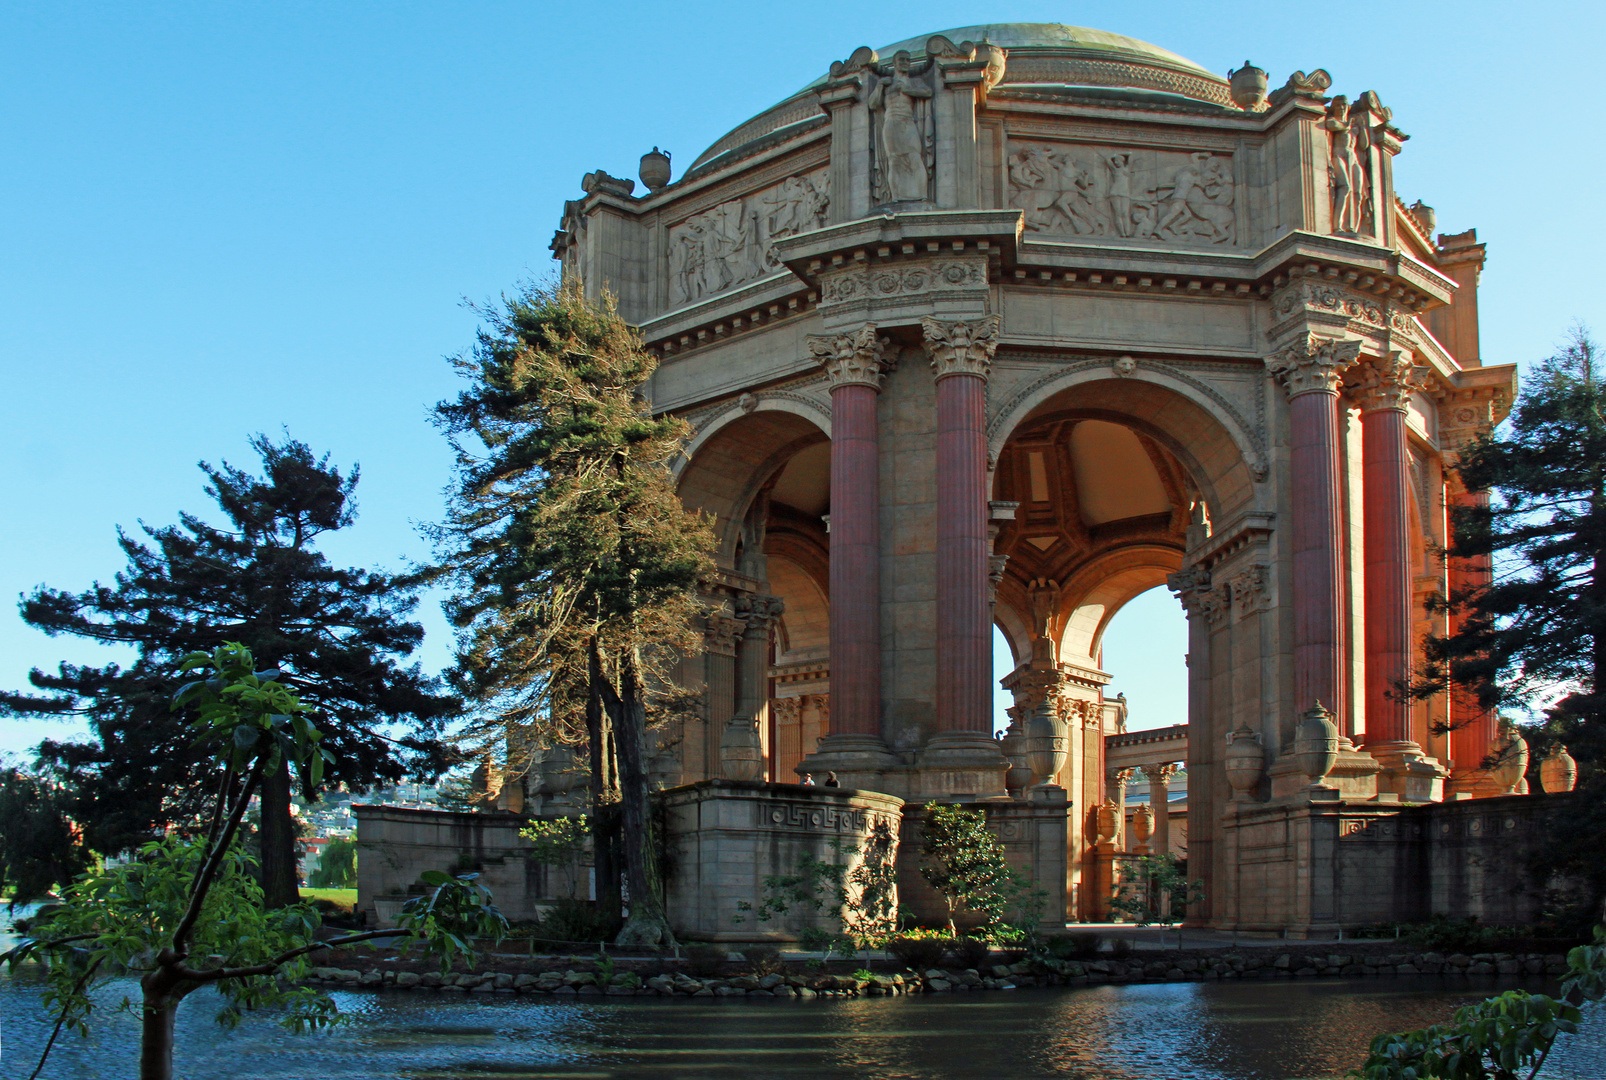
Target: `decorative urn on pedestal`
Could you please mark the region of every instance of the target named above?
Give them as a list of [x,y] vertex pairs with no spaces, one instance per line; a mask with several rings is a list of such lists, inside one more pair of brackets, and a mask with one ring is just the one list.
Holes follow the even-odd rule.
[[1098,807],[1097,814],[1098,843],[1113,843],[1118,837],[1120,809],[1112,799],[1108,799]]
[[1523,781],[1529,761],[1529,752],[1527,744],[1516,724],[1509,717],[1501,717],[1498,734],[1491,748],[1491,755],[1495,763],[1489,772],[1504,794],[1517,793]]
[[1147,803],[1138,806],[1134,812],[1132,826],[1133,850],[1147,854],[1148,842],[1152,834],[1153,826],[1153,811]]
[[727,779],[754,782],[762,780],[764,773],[764,757],[756,719],[739,715],[731,717],[720,743],[721,774]]
[[1012,717],[1010,724],[1000,739],[1000,751],[1011,764],[1005,775],[1005,788],[1010,794],[1018,796],[1032,782],[1033,774],[1027,755],[1027,739],[1016,709],[1011,709]]
[[1224,757],[1224,771],[1232,792],[1232,801],[1247,801],[1253,799],[1264,768],[1266,754],[1260,735],[1245,725],[1227,735],[1227,745]]
[[1322,782],[1336,765],[1339,747],[1339,733],[1331,714],[1318,700],[1312,708],[1303,713],[1296,728],[1294,744],[1294,754],[1300,769],[1310,779],[1312,788],[1323,787]]
[[1540,766],[1540,780],[1545,793],[1556,794],[1574,790],[1577,778],[1577,763],[1569,754],[1565,746],[1558,744],[1543,759]]
[[1067,726],[1051,698],[1034,708],[1029,715],[1026,727],[1026,759],[1036,785],[1051,785],[1067,760]]
[[671,175],[671,161],[669,153],[654,146],[650,152],[640,158],[639,176],[650,192],[657,192],[668,185]]

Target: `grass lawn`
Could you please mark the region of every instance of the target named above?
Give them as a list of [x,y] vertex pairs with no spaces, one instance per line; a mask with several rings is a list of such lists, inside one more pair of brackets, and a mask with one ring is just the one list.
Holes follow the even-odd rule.
[[357,897],[357,890],[353,888],[348,889],[326,888],[300,888],[300,895],[303,900],[311,900],[320,899],[328,901],[349,912],[354,909]]

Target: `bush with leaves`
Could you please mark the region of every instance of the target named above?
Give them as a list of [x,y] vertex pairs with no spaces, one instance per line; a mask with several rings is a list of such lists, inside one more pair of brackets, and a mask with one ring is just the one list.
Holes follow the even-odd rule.
[[1517,989],[1458,1010],[1452,1022],[1406,1033],[1382,1035],[1372,1041],[1366,1063],[1349,1075],[1370,1080],[1530,1080],[1538,1076],[1560,1035],[1576,1034],[1581,1016],[1580,1003],[1606,1000],[1606,927],[1597,928],[1595,944],[1571,949],[1559,999]]
[[761,923],[797,912],[805,916],[822,917],[833,929],[810,926],[801,931],[799,941],[804,947],[849,956],[860,950],[878,946],[897,926],[895,842],[889,825],[883,822],[875,825],[861,843],[850,845],[835,837],[828,842],[829,858],[822,860],[805,851],[794,874],[767,876],[764,880],[765,896],[756,904],[746,900],[737,901],[738,914],[732,920],[740,925],[750,915]]
[[1122,883],[1120,891],[1110,901],[1111,909],[1141,927],[1157,922],[1177,922],[1184,919],[1188,905],[1199,902],[1203,897],[1203,884],[1196,879],[1188,880],[1182,862],[1168,852],[1139,859],[1135,876]]
[[357,840],[353,837],[336,837],[329,840],[320,854],[318,863],[308,880],[309,888],[340,889],[357,888],[358,855]]
[[420,940],[448,967],[455,958],[473,956],[475,937],[497,937],[506,923],[474,880],[430,872],[422,879],[431,892],[407,902],[397,928],[318,940],[322,922],[310,902],[270,908],[238,843],[241,820],[264,777],[286,763],[315,787],[325,759],[318,731],[305,719],[306,706],[269,671],[255,671],[251,650],[232,643],[184,658],[182,670],[204,675],[178,689],[173,707],[194,709],[192,726],[201,741],[217,748],[222,765],[214,811],[203,837],[147,842],[134,862],[81,877],[67,892],[66,902],[31,927],[31,935],[5,956],[13,966],[34,955],[47,960],[45,1001],[59,1014],[45,1057],[64,1026],[87,1034],[96,983],[122,971],[138,976],[141,1024],[140,1080],[171,1080],[177,1006],[193,991],[215,985],[225,1001],[218,1020],[231,1026],[245,1009],[281,1008],[285,1026],[300,1032],[336,1021],[334,1002],[316,989],[295,986],[312,953],[396,936]]
[[885,949],[913,970],[922,971],[940,965],[952,944],[952,939],[933,932],[907,931],[887,940]]
[[955,805],[933,803],[926,806],[921,854],[921,875],[947,901],[949,934],[957,936],[956,916],[969,915],[979,919],[978,932],[985,937],[1003,926],[1013,887],[1011,872],[1004,859],[1003,845],[987,825],[985,812]]

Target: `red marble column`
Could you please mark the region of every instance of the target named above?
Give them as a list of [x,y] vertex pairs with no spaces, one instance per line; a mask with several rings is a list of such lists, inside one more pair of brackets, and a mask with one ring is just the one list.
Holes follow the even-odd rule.
[[936,693],[936,727],[942,731],[991,736],[991,624],[988,601],[989,591],[987,457],[985,425],[986,379],[996,344],[999,317],[992,316],[974,323],[925,321],[924,330],[937,382]]
[[1360,344],[1311,336],[1267,359],[1268,367],[1281,378],[1290,399],[1291,532],[1293,571],[1294,704],[1298,712],[1318,701],[1339,716],[1343,716],[1342,677],[1343,632],[1339,599],[1341,525],[1339,471],[1340,449],[1336,408],[1341,372],[1355,361]]
[[829,560],[832,733],[880,736],[881,670],[880,640],[878,391],[875,386],[857,382],[838,384],[832,388],[831,521]]
[[[1481,763],[1490,752],[1497,733],[1497,714],[1481,707],[1474,688],[1456,685],[1450,691],[1450,756],[1453,760],[1455,779],[1452,784],[1458,790],[1487,794],[1496,789],[1477,783]],[[1452,597],[1489,585],[1492,577],[1491,563],[1487,556],[1468,559],[1450,559],[1448,565],[1448,586]],[[1487,492],[1467,492],[1455,479],[1447,489],[1447,502],[1451,508],[1479,506],[1488,503]],[[1456,619],[1449,629],[1453,633],[1459,629]]]
[[1365,595],[1365,745],[1412,742],[1409,721],[1409,702],[1401,698],[1396,687],[1410,676],[1412,580],[1408,525],[1409,477],[1406,442],[1406,410],[1409,399],[1409,362],[1396,354],[1387,361],[1374,363],[1360,394],[1362,420]]

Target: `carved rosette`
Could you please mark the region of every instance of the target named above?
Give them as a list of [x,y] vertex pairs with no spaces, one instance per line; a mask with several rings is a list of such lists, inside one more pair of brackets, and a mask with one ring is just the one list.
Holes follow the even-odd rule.
[[1358,361],[1361,342],[1310,334],[1265,358],[1265,367],[1281,381],[1290,399],[1309,393],[1337,394],[1345,371]]
[[836,335],[808,335],[806,342],[811,356],[824,368],[832,388],[854,385],[864,385],[880,391],[886,371],[892,366],[885,358],[885,341],[877,336],[877,327],[872,323],[866,323],[856,330]]
[[1356,371],[1357,377],[1349,387],[1351,395],[1363,413],[1392,410],[1402,412],[1407,412],[1412,394],[1421,388],[1413,376],[1414,370],[1409,352],[1391,351],[1387,358],[1374,359],[1360,366]]
[[1001,317],[995,313],[978,320],[964,321],[948,321],[927,317],[922,320],[923,334],[936,380],[958,375],[973,375],[985,380],[989,375],[991,363],[998,344]]

